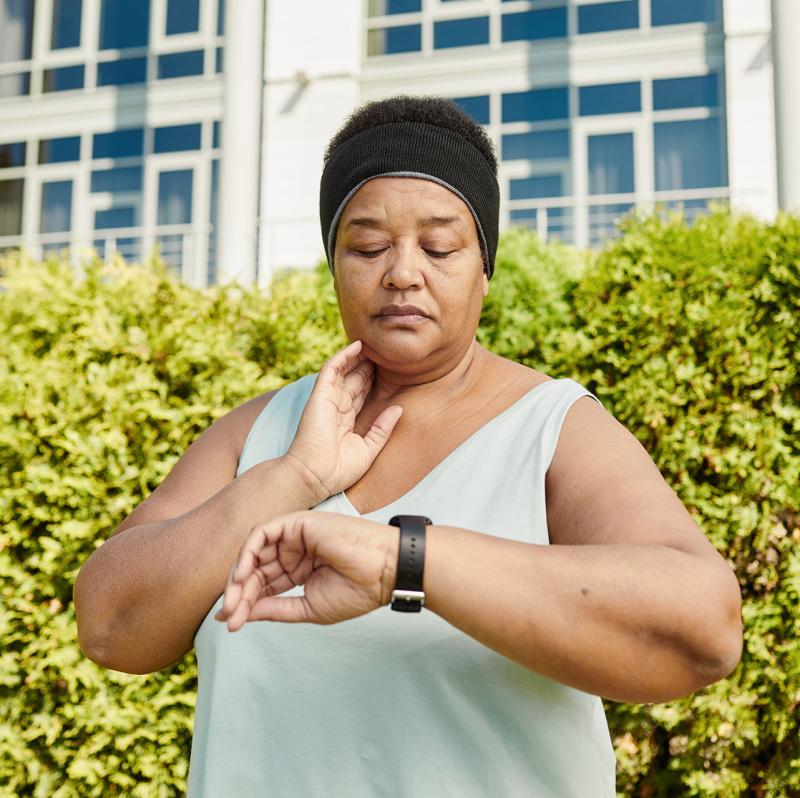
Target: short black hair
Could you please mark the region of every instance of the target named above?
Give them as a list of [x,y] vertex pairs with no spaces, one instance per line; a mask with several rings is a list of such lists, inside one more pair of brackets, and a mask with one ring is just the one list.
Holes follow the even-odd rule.
[[380,125],[398,122],[416,122],[438,126],[452,131],[462,136],[479,150],[490,166],[495,177],[497,173],[497,160],[492,142],[482,127],[476,122],[456,103],[451,100],[433,96],[419,96],[397,95],[391,97],[366,103],[353,111],[329,143],[324,156],[324,164],[327,165],[335,149],[356,134]]

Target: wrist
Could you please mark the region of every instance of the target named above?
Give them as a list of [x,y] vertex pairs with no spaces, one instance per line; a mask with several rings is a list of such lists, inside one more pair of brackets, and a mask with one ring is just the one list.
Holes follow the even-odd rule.
[[308,509],[312,508],[329,497],[330,493],[324,484],[304,462],[288,452],[279,458],[280,466],[290,483],[296,486],[296,490],[303,500],[303,505]]

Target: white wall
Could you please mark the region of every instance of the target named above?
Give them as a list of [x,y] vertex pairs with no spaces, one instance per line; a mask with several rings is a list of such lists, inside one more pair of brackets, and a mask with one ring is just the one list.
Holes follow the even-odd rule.
[[263,140],[259,283],[265,286],[276,269],[287,267],[313,267],[324,257],[318,210],[318,190],[324,150],[331,136],[360,101],[359,74],[362,56],[362,5],[360,0],[338,0],[334,3],[326,0],[270,0],[267,4],[265,86]]

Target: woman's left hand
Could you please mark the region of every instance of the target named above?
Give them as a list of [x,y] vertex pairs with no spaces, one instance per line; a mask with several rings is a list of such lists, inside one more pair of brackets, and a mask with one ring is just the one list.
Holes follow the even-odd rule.
[[[278,517],[251,530],[228,577],[222,607],[214,617],[220,621],[227,621],[229,631],[236,631],[249,621],[264,620],[332,624],[362,615],[389,603],[395,580],[400,531],[395,527],[335,513],[316,511],[302,511]],[[305,585],[304,596],[278,596],[297,585]]]

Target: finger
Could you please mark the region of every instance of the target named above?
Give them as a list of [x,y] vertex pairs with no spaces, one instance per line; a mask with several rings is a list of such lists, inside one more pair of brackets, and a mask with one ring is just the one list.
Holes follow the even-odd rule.
[[374,374],[374,364],[369,360],[365,360],[358,364],[359,365],[344,378],[343,387],[344,391],[348,394],[357,414],[363,405],[372,383]]
[[371,428],[364,436],[364,440],[374,460],[385,445],[392,433],[401,416],[403,411],[402,407],[398,405],[394,405],[383,411],[375,420]]
[[260,599],[252,608],[250,612],[250,620],[265,620],[290,623],[307,622],[313,622],[316,618],[305,596],[274,596]]
[[362,351],[362,343],[360,339],[356,339],[352,343],[340,350],[327,361],[321,368],[317,379],[323,378],[323,382],[333,382],[339,376],[345,375],[366,358]]
[[274,559],[276,555],[276,545],[283,532],[283,516],[266,523],[254,526],[246,539],[239,554],[234,572],[234,580],[241,583],[255,570],[262,566],[266,561]]

